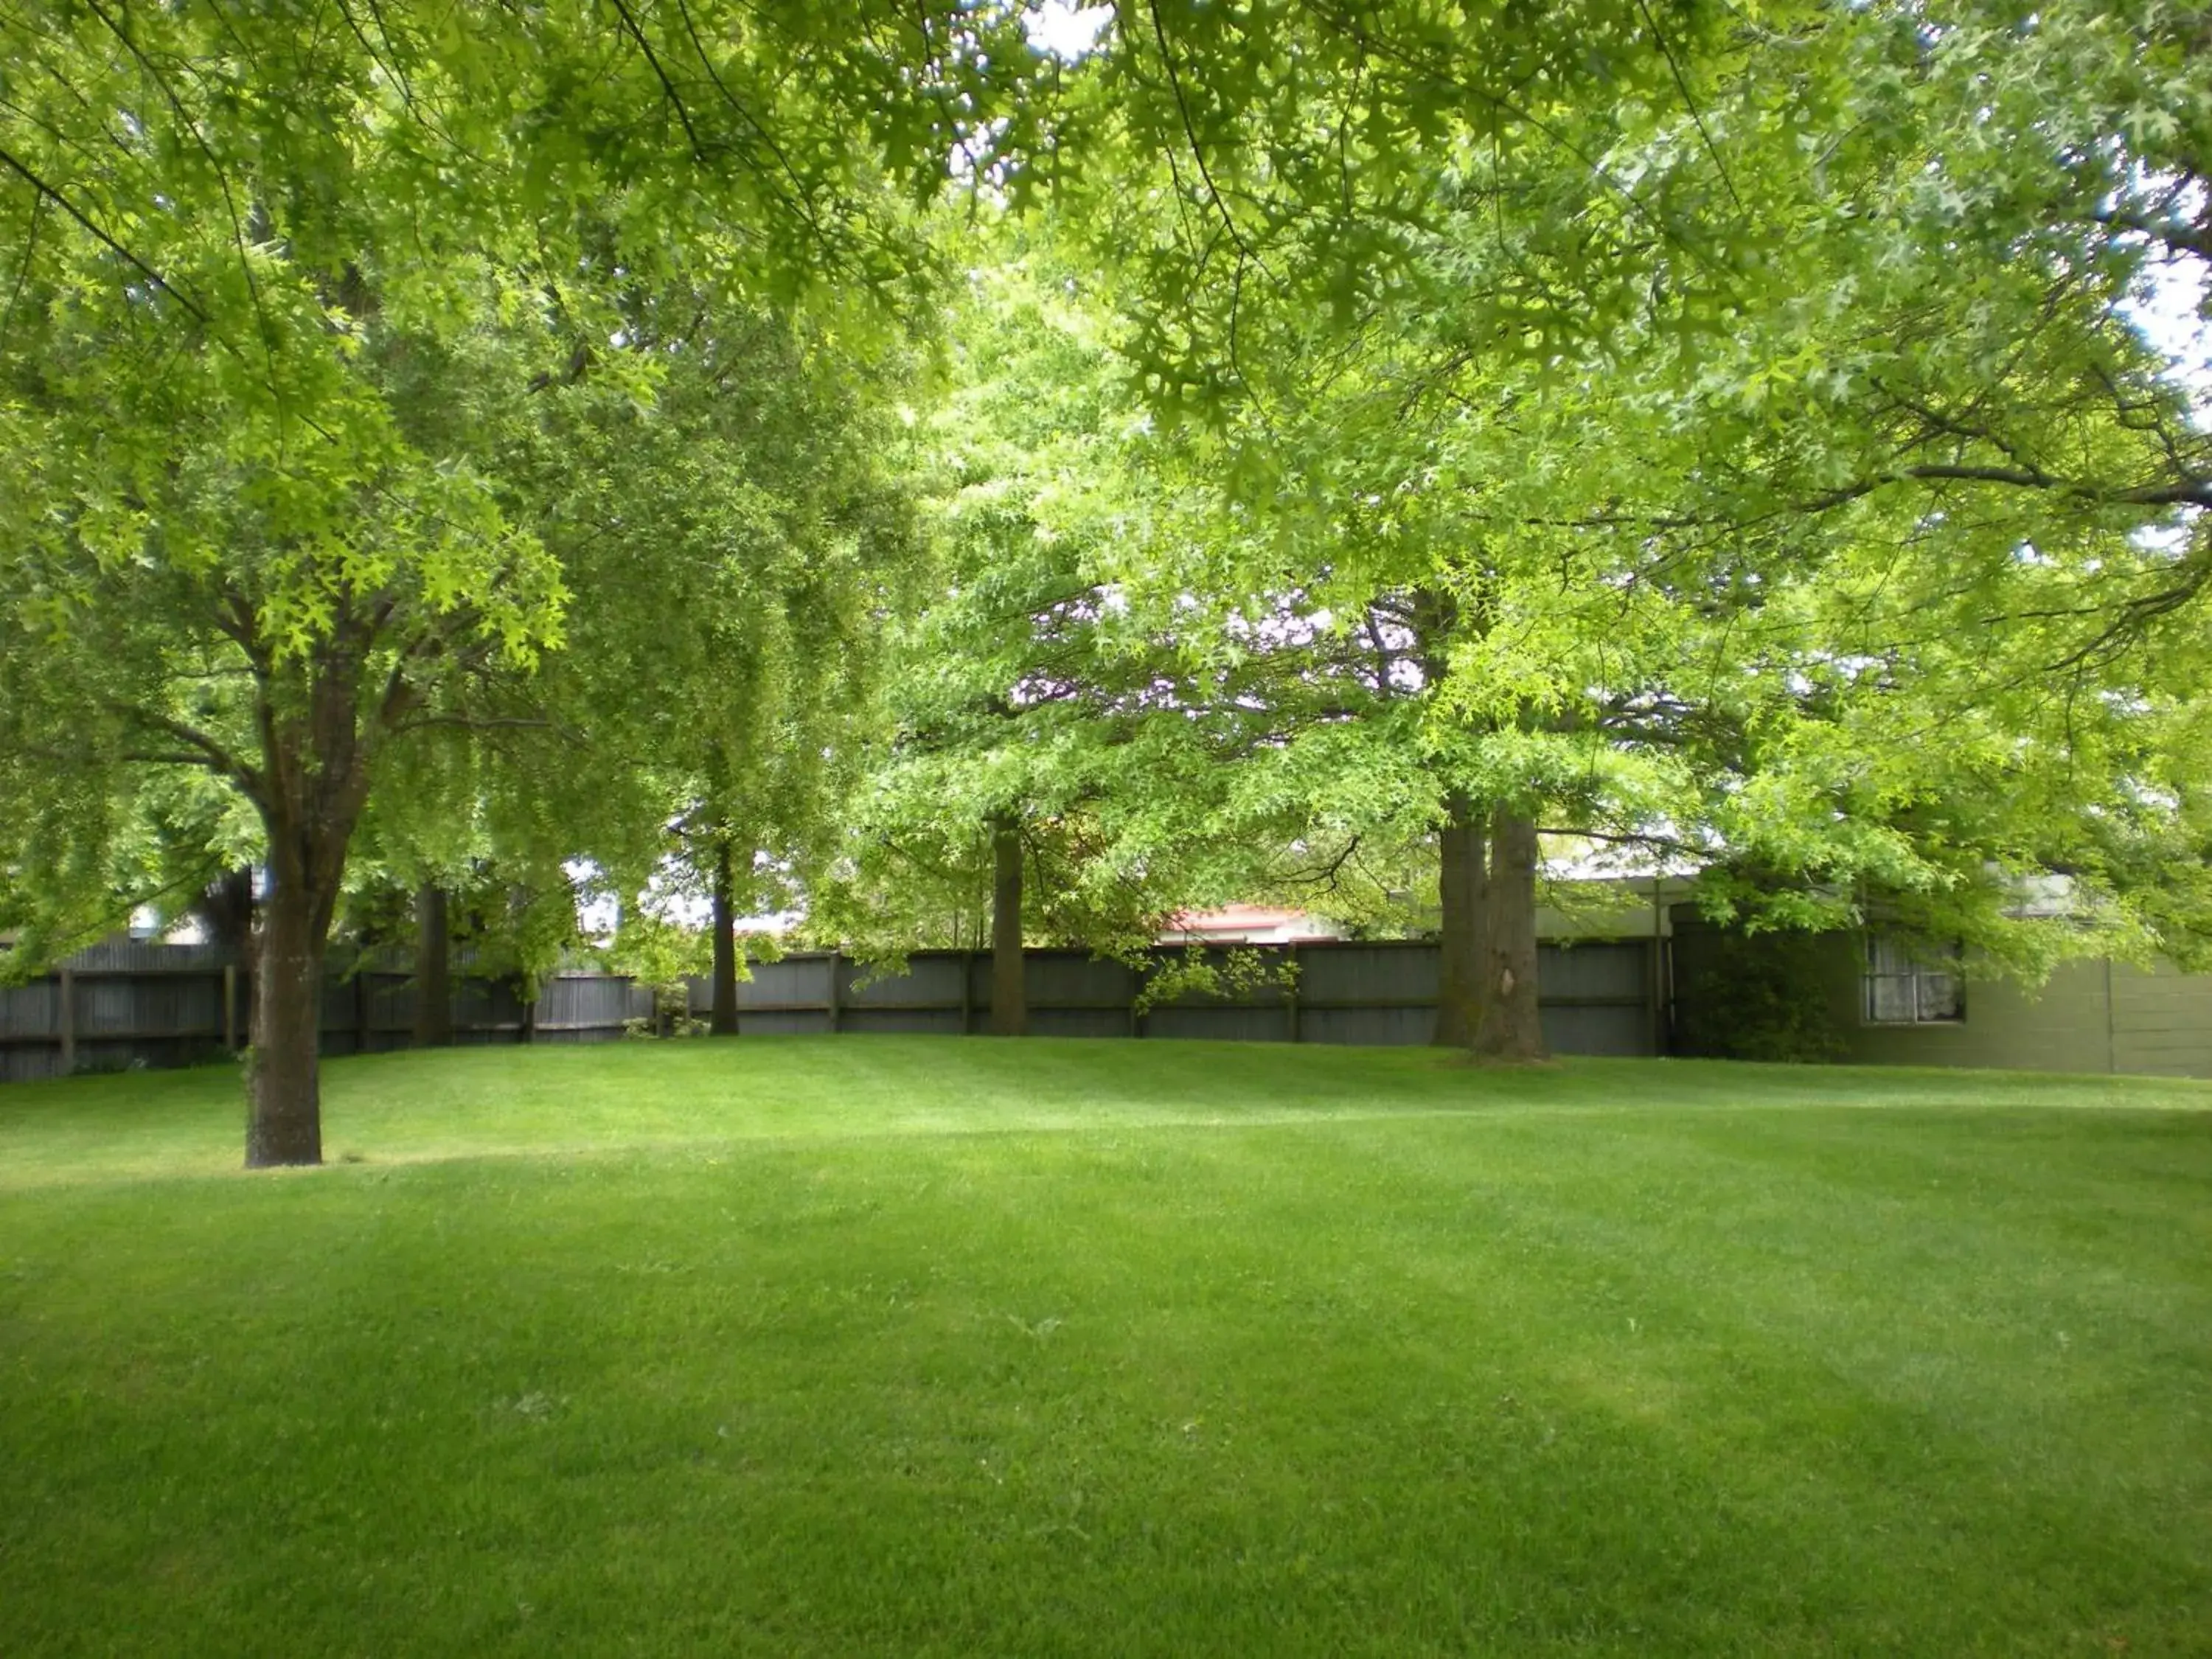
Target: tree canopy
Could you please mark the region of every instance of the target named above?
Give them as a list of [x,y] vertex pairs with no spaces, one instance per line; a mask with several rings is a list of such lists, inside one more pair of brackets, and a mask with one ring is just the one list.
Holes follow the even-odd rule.
[[[150,894],[192,895],[245,863],[261,867],[251,1161],[319,1157],[313,1006],[351,859],[408,880],[489,860],[550,893],[579,857],[636,883],[670,854],[731,913],[756,867],[808,884],[828,924],[918,940],[919,917],[1016,895],[1027,866],[1039,931],[1115,949],[1180,902],[1336,871],[1362,839],[1437,869],[1448,972],[1438,1036],[1511,1058],[1539,1053],[1533,913],[1541,833],[1604,836],[1709,866],[1708,902],[1779,924],[1849,921],[1877,906],[2027,969],[2089,944],[2189,954],[2212,927],[2204,607],[2212,581],[2212,410],[2141,318],[2178,293],[2203,330],[2212,246],[2212,33],[2192,5],[1487,4],[1173,0],[1113,6],[1087,52],[1042,51],[1023,7],[634,1],[482,10],[331,0],[252,10],[85,3],[11,12],[0,129],[0,916],[27,967]],[[2056,870],[2081,896],[2066,928],[2008,917],[2008,884]]]

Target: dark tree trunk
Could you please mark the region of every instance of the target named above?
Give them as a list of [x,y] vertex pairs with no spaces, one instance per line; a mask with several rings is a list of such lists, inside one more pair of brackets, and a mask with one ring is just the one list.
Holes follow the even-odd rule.
[[[267,879],[257,960],[246,1147],[248,1167],[320,1163],[319,1045],[324,960],[352,837],[369,787],[369,753],[360,735],[360,646],[343,638],[331,645],[307,682],[304,709],[288,716],[267,701],[260,708],[263,764],[242,777],[256,796],[268,843]],[[410,706],[407,689],[395,669],[386,684],[377,719],[386,726]],[[359,635],[358,625],[348,625],[341,635]]]
[[416,903],[417,933],[413,1042],[417,1048],[450,1046],[453,1040],[450,966],[450,936],[447,896],[443,889],[430,883],[419,889]]
[[246,1164],[251,1168],[320,1164],[319,1048],[325,951],[337,890],[333,880],[325,892],[298,856],[273,858],[254,985]]
[[1480,1057],[1508,1062],[1534,1061],[1546,1057],[1538,1002],[1535,880],[1539,850],[1534,819],[1501,809],[1492,814],[1492,848],[1486,884],[1486,932],[1481,1007],[1474,1047]]
[[193,908],[205,927],[210,939],[229,963],[249,975],[252,970],[255,910],[252,870],[248,866],[227,872],[207,887]]
[[258,753],[241,754],[164,714],[145,713],[145,722],[188,743],[255,804],[266,836],[267,878],[254,966],[246,1154],[248,1167],[320,1163],[319,1046],[325,955],[352,837],[369,789],[374,755],[420,705],[409,671],[447,643],[439,625],[404,640],[386,633],[400,601],[392,593],[349,594],[301,653],[282,652],[260,633],[260,621],[246,597],[228,593],[220,599],[218,627],[238,644],[252,670]]
[[1009,812],[997,816],[992,822],[994,863],[990,1032],[996,1036],[1019,1036],[1026,1034],[1027,1015],[1023,953],[1023,852],[1019,820]]
[[736,958],[731,858],[726,842],[718,846],[713,877],[713,938],[711,1035],[735,1036],[738,1034]]
[[1442,1046],[1472,1048],[1475,1042],[1484,998],[1484,957],[1488,928],[1485,843],[1487,820],[1463,791],[1454,790],[1446,796],[1446,820],[1439,829],[1441,922],[1438,1004],[1432,1042]]

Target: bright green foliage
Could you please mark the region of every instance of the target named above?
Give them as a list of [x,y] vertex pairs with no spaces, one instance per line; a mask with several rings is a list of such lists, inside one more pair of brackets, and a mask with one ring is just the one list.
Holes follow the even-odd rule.
[[1208,806],[1220,795],[1218,763],[1239,714],[1190,676],[1170,618],[1135,615],[1110,574],[1153,533],[1158,483],[1133,462],[1143,416],[1123,396],[1090,298],[1044,253],[1030,253],[976,278],[951,329],[954,387],[932,431],[940,457],[933,527],[941,562],[934,590],[897,631],[890,690],[891,749],[858,799],[847,878],[823,896],[817,928],[878,951],[939,943],[977,946],[988,936],[994,819],[1017,819],[1029,872],[1026,927],[1036,939],[1112,951],[1149,942],[1169,911],[1223,878],[1224,849]]
[[[1703,109],[1711,137],[1678,170],[1732,181],[1764,243],[1758,285],[1732,297],[1727,339],[1686,333],[1670,353],[1650,334],[1612,343],[1638,396],[1618,428],[1668,460],[1666,473],[1615,468],[1610,539],[1639,538],[1619,569],[1711,610],[1713,656],[1747,682],[1712,823],[1752,859],[1837,882],[1890,889],[1904,914],[2028,964],[2106,934],[2185,952],[2204,926],[2207,750],[2198,729],[2212,672],[2203,626],[2212,451],[2201,410],[2120,308],[2156,257],[2205,252],[2203,180],[2212,95],[2199,15],[2069,7],[2025,15],[1970,11],[1941,31],[1872,13],[1759,49],[1805,70],[1716,84]],[[1990,914],[2012,875],[2072,870],[2097,928],[2008,929]]]
[[[1031,62],[1011,15],[929,4],[831,19],[811,9],[617,3],[471,13],[404,4],[315,5],[234,16],[215,8],[32,7],[6,22],[9,105],[0,128],[0,243],[13,250],[0,349],[4,602],[8,789],[11,866],[40,876],[33,909],[71,932],[118,872],[104,848],[138,816],[129,798],[147,758],[190,760],[258,797],[298,783],[296,811],[349,820],[402,727],[467,714],[482,680],[531,666],[562,637],[566,584],[485,464],[534,408],[584,376],[649,389],[654,367],[607,350],[628,286],[661,271],[713,270],[738,288],[796,296],[826,277],[878,289],[908,283],[929,259],[889,182],[926,194],[959,149],[1015,167],[1030,124],[1000,98]],[[316,720],[356,728],[283,780],[254,708],[295,745]]]
[[707,932],[642,908],[632,907],[621,916],[619,928],[605,955],[610,970],[627,975],[653,993],[654,1012],[649,1024],[641,1024],[638,1035],[695,1035],[698,1023],[691,1016],[690,980],[709,974],[712,968],[712,942]]
[[[1235,374],[1210,422],[1177,434],[1184,477],[1224,485],[1214,520],[1151,580],[1292,640],[1309,687],[1330,652],[1424,658],[1401,684],[1423,694],[1345,721],[1323,702],[1245,786],[1379,826],[1448,781],[1562,826],[1648,838],[1662,852],[1734,866],[1760,920],[1832,923],[1880,902],[1932,932],[1964,935],[2031,970],[2064,948],[2188,948],[2207,922],[2204,577],[2212,570],[2212,450],[2202,412],[2121,308],[2157,258],[2206,253],[2205,138],[2212,98],[2201,15],[2162,8],[1960,9],[1955,18],[1881,7],[1763,13],[1689,48],[1650,14],[1644,42],[1661,76],[1547,114],[1538,139],[1438,145],[1432,187],[1403,223],[1391,279],[1346,313],[1274,308],[1232,234],[1260,200],[1193,177],[1198,145],[1147,173],[1162,203],[1124,185],[1127,223],[1150,213],[1164,247],[1212,214],[1220,245],[1192,329]],[[2057,868],[2077,877],[2083,915],[2065,927],[2011,927],[1999,913],[2016,876]],[[1155,352],[1156,318],[1143,313],[1131,349]],[[1255,319],[1242,342],[1222,317],[1242,302]],[[1313,88],[1303,118],[1325,125],[1330,94]]]
[[1170,411],[1218,410],[1234,400],[1296,383],[1307,369],[1299,351],[1317,322],[1352,327],[1425,283],[1421,256],[1433,227],[1468,198],[1470,170],[1498,161],[1512,167],[1516,234],[1536,238],[1589,278],[1571,287],[1509,279],[1495,295],[1495,325],[1536,345],[1585,330],[1594,313],[1621,303],[1610,269],[1646,230],[1643,219],[1610,211],[1614,107],[1631,112],[1669,84],[1669,58],[1718,39],[1725,13],[1673,0],[1588,0],[1545,8],[1405,0],[1358,5],[1334,0],[1139,0],[1116,6],[1099,50],[1073,82],[1050,178],[1090,240],[1124,276],[1123,305],[1136,325],[1127,345],[1158,405]]
[[431,791],[393,787],[407,739],[432,728],[479,732],[514,720],[517,685],[564,641],[571,586],[499,466],[570,398],[650,397],[663,365],[622,345],[635,293],[702,285],[796,305],[838,283],[837,326],[882,337],[881,315],[852,296],[913,292],[932,265],[910,200],[933,195],[957,154],[1016,172],[1031,126],[1014,95],[1035,64],[1009,12],[928,4],[830,16],[813,8],[616,3],[522,9],[316,3],[235,16],[214,6],[135,10],[37,5],[0,23],[9,68],[0,131],[0,243],[11,250],[0,356],[0,781],[9,805],[0,851],[24,962],[97,925],[120,872],[117,851],[154,820],[148,769],[197,766],[233,786],[259,817],[270,888],[258,965],[252,1161],[313,1161],[315,983],[355,837],[374,797],[394,866],[434,862],[471,836],[422,830],[482,800],[463,756]]
[[[355,829],[395,879],[489,858],[556,906],[576,851],[638,873],[678,820],[796,872],[851,758],[870,640],[898,644],[897,750],[866,801],[843,893],[871,903],[924,869],[905,918],[825,908],[825,928],[923,939],[976,912],[988,820],[1022,819],[1056,938],[1134,939],[1165,906],[1244,881],[1343,877],[1353,838],[1395,872],[1448,796],[1730,866],[1711,896],[1784,922],[1841,920],[1877,902],[2030,968],[2069,944],[2185,949],[2212,915],[2205,743],[2208,422],[2125,312],[2155,268],[2206,260],[2212,63],[2199,10],[2166,4],[1459,7],[1157,0],[1116,8],[1094,54],[1046,64],[1001,8],[615,3],[489,11],[311,4],[274,14],[42,7],[14,15],[0,152],[6,310],[0,329],[0,778],[9,912],[31,955],[93,925],[118,888],[189,885],[259,840],[333,905]],[[854,387],[889,349],[878,295],[918,299],[945,262],[923,204],[951,175],[1014,209],[1051,190],[1052,276],[977,276],[957,328],[959,394],[923,434],[949,447],[944,591],[917,622],[882,566],[904,559],[882,386]],[[2070,870],[2094,927],[2017,929],[1997,913],[2013,877]],[[580,759],[562,770],[520,722],[546,720]],[[742,364],[733,394],[701,366]]]
[[704,892],[726,856],[738,909],[779,907],[835,840],[830,820],[858,762],[888,620],[904,609],[921,543],[909,497],[912,366],[887,350],[860,356],[838,331],[708,295],[665,296],[627,319],[626,348],[661,366],[653,404],[605,398],[543,438],[518,485],[536,505],[541,532],[589,604],[572,612],[568,649],[549,665],[538,693],[562,714],[556,731],[534,737],[518,781],[561,838],[561,854],[593,858],[626,902],[656,878]]
[[[3,514],[15,538],[0,577],[10,638],[1,672],[11,798],[27,805],[9,834],[64,837],[90,857],[132,814],[201,830],[202,843],[234,863],[244,837],[233,811],[200,787],[172,785],[156,769],[186,765],[212,775],[261,811],[266,834],[313,814],[357,817],[383,746],[426,722],[469,717],[488,678],[531,666],[559,635],[565,584],[544,549],[504,511],[495,486],[470,455],[471,435],[441,432],[515,419],[545,343],[543,330],[499,324],[507,284],[483,274],[464,332],[441,337],[396,307],[362,320],[337,395],[315,404],[341,436],[319,438],[285,412],[256,423],[209,358],[131,341],[122,319],[55,319],[88,344],[87,359],[62,380],[62,339],[15,357]],[[83,881],[29,894],[47,915],[97,920],[102,885],[118,872],[94,865]],[[130,356],[153,352],[159,380],[133,379]],[[61,875],[31,854],[21,867]]]
[[509,915],[514,946],[534,972],[574,945],[578,860],[595,865],[594,887],[619,897],[625,926],[640,919],[640,896],[704,893],[726,859],[738,908],[778,908],[830,837],[824,822],[852,766],[880,637],[916,545],[899,471],[905,433],[888,401],[900,390],[900,359],[879,349],[861,362],[833,328],[763,311],[729,295],[689,291],[625,303],[620,340],[606,355],[654,380],[647,400],[622,374],[574,386],[492,452],[502,489],[557,565],[572,595],[561,649],[508,689],[504,712],[413,746],[392,768],[388,810],[366,817],[361,839],[379,877],[407,890],[423,878],[503,884],[525,901]]

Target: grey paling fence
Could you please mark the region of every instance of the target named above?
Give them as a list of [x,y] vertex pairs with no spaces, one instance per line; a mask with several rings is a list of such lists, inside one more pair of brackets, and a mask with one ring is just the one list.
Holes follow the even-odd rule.
[[[248,1028],[251,988],[247,976],[215,948],[117,941],[80,952],[45,979],[0,991],[0,1081],[29,1080],[76,1072],[175,1066],[216,1059],[242,1046]],[[564,971],[544,983],[535,1004],[525,1004],[514,980],[471,975],[466,952],[456,953],[451,993],[455,1043],[599,1042],[622,1036],[631,1021],[652,1018],[653,994],[625,976]],[[325,984],[321,1019],[321,1049],[332,1056],[409,1047],[416,1013],[412,963],[404,953],[383,953],[344,964]]]
[[219,1054],[243,1029],[244,1002],[237,973],[212,948],[115,943],[94,947],[69,959],[58,973],[20,987],[0,989],[0,1080],[24,1080],[90,1068],[112,1069],[134,1064],[176,1065]]
[[[1431,1041],[1437,996],[1438,947],[1425,941],[1308,943],[1248,947],[1270,971],[1270,981],[1224,997],[1193,992],[1138,1007],[1146,977],[1184,958],[1182,949],[1163,949],[1134,963],[1091,957],[1081,951],[1032,950],[1024,954],[1029,1031],[1037,1036],[1173,1037],[1366,1044],[1419,1044]],[[751,966],[751,979],[738,987],[741,1033],[905,1032],[957,1035],[988,1030],[991,1006],[990,957],[981,952],[925,951],[912,954],[903,972],[890,975],[836,953],[801,954]],[[1560,1054],[1651,1055],[1666,1049],[1662,963],[1652,939],[1540,946],[1540,1009],[1547,1044]],[[690,1010],[703,1018],[711,1002],[707,981],[690,981]],[[1294,963],[1294,974],[1271,971]]]
[[[471,955],[464,950],[453,957],[450,1008],[455,1044],[600,1042],[624,1036],[633,1021],[650,1020],[655,1010],[652,991],[629,977],[587,969],[561,970],[542,983],[535,1003],[526,1003],[514,978],[475,975]],[[415,967],[410,951],[381,951],[353,964],[325,985],[322,1024],[323,1052],[332,1054],[385,1051],[411,1047],[416,1012]]]
[[[1223,996],[1192,992],[1138,1006],[1146,980],[1186,956],[1165,948],[1132,963],[1060,950],[1032,950],[1024,957],[1030,1031],[1039,1036],[1217,1039],[1356,1044],[1420,1044],[1431,1040],[1437,997],[1439,956],[1435,944],[1413,941],[1248,946],[1269,970],[1295,963],[1295,971]],[[115,942],[80,953],[48,978],[0,991],[0,1081],[27,1080],[79,1071],[179,1065],[218,1058],[244,1043],[251,992],[246,975],[211,947]],[[757,965],[738,989],[741,1033],[976,1033],[988,1029],[991,962],[984,953],[920,951],[894,975],[837,953],[807,953]],[[1547,1043],[1559,1054],[1649,1055],[1666,1050],[1662,962],[1653,940],[1540,946],[1541,1012]],[[625,976],[573,970],[545,981],[536,1003],[525,1005],[513,980],[471,975],[466,953],[456,952],[452,986],[456,1043],[604,1042],[654,1016],[653,993]],[[415,990],[410,958],[395,951],[343,964],[325,988],[322,1050],[335,1056],[404,1048],[412,1042]],[[711,1000],[706,981],[690,983],[691,1012],[704,1018]]]

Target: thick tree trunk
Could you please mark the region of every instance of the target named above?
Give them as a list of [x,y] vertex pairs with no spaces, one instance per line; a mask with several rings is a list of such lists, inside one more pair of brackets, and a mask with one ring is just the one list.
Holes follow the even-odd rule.
[[1535,891],[1539,848],[1534,819],[1500,808],[1492,814],[1492,848],[1486,884],[1486,918],[1481,1009],[1474,1048],[1480,1057],[1507,1062],[1534,1061],[1547,1057],[1539,1012]]
[[259,744],[258,764],[247,764],[210,741],[204,746],[256,803],[266,833],[268,886],[264,898],[254,994],[246,1158],[248,1167],[320,1163],[319,1043],[325,954],[354,831],[368,793],[374,750],[418,703],[405,675],[412,646],[375,671],[382,690],[369,691],[370,656],[389,609],[343,608],[300,660],[283,656],[258,637],[253,617],[240,603],[232,617],[239,642],[253,666]]
[[413,1041],[417,1048],[450,1046],[453,1041],[450,968],[450,936],[447,896],[442,888],[429,883],[418,890],[416,905],[417,933]]
[[990,1033],[996,1036],[1018,1036],[1026,1034],[1027,1014],[1023,955],[1023,853],[1019,820],[1009,812],[993,818],[994,867]]
[[206,928],[210,939],[230,964],[251,975],[255,908],[252,870],[247,866],[229,872],[209,885],[193,907]]
[[726,843],[718,846],[713,877],[713,937],[711,1035],[733,1036],[738,1035],[736,958],[731,858]]
[[255,977],[246,1162],[249,1168],[320,1164],[319,1048],[324,963],[330,908],[304,878],[277,869],[264,903],[264,922]]
[[1438,1002],[1432,1042],[1441,1046],[1470,1048],[1474,1045],[1483,1003],[1485,944],[1488,932],[1485,842],[1487,820],[1463,791],[1454,790],[1446,796],[1446,820],[1439,829],[1441,921]]

